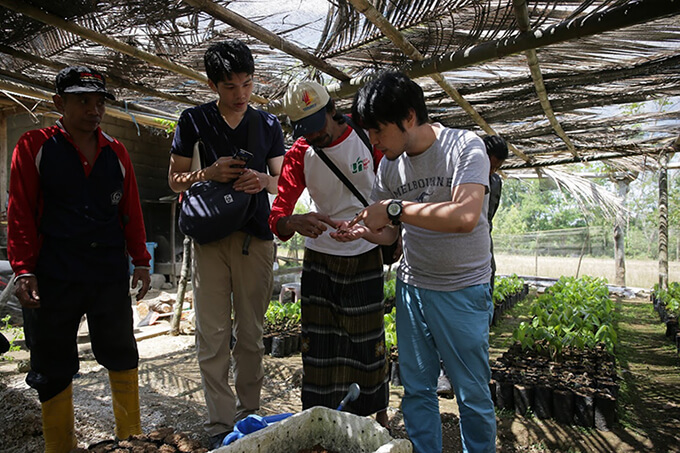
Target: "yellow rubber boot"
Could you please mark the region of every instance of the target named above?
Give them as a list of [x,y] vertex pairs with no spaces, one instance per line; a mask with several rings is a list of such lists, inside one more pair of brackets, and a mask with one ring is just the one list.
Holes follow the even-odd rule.
[[49,400],[42,403],[42,414],[43,434],[45,442],[45,453],[66,453],[77,446],[74,428],[73,387],[70,383],[67,388]]
[[116,437],[120,440],[126,439],[133,435],[137,435],[142,434],[141,426],[139,402],[138,369],[137,368],[123,371],[113,371],[109,370],[109,377],[112,393],[112,401],[116,427],[115,431]]

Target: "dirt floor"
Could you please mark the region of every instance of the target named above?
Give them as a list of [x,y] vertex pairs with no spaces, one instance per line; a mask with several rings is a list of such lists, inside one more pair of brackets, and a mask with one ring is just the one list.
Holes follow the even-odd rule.
[[[502,452],[615,452],[680,452],[680,359],[675,348],[664,335],[664,329],[647,300],[624,300],[620,305],[620,362],[621,392],[618,428],[608,432],[563,425],[552,421],[520,416],[503,410],[497,413],[498,430],[497,451]],[[207,438],[202,429],[205,413],[204,402],[192,335],[171,336],[163,333],[168,327],[167,321],[161,321],[156,325],[138,329],[140,357],[140,392],[142,423],[145,432],[162,427],[172,427],[207,446]],[[40,409],[36,393],[24,383],[27,352],[22,350],[6,354],[0,362],[0,453],[43,451]],[[74,381],[76,432],[81,447],[112,438],[114,424],[106,370],[95,362],[88,343],[80,344],[82,362],[79,374]],[[286,358],[266,357],[261,415],[300,411],[301,358],[299,354]],[[454,399],[440,398],[444,438],[444,453],[461,452],[457,405]],[[506,350],[511,329],[525,317],[526,304],[521,303],[505,315],[500,324],[492,329],[491,354],[493,358]],[[403,387],[392,387],[389,413],[392,437],[406,437],[400,406]]]

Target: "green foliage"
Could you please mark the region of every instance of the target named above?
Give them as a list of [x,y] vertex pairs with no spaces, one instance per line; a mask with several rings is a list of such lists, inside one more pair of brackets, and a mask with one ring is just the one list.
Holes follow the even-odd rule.
[[525,181],[509,179],[504,182],[502,192],[501,205],[494,219],[494,232],[506,234],[518,234],[535,231],[542,231],[583,226],[587,223],[583,213],[576,202],[558,190],[542,190],[540,182],[535,180]]
[[[584,212],[570,194],[559,190],[545,190],[545,185],[536,180],[520,180],[508,178],[504,181],[500,207],[494,218],[494,248],[497,253],[534,253],[538,247],[538,255],[560,256],[566,248],[544,241],[544,235],[535,238],[530,236],[539,232],[556,231],[587,226],[592,230],[604,231],[608,234],[603,245],[592,236],[591,241],[599,246],[593,250],[585,249],[586,256],[612,257],[614,248],[610,242],[615,221],[605,216],[597,209],[589,208],[589,212]],[[627,259],[658,259],[658,224],[659,220],[658,203],[658,172],[646,171],[641,173],[630,184],[626,200],[625,227],[625,250]],[[668,251],[670,260],[680,260],[680,242],[674,240],[680,233],[680,172],[669,171],[667,175],[668,187],[668,220],[670,241]],[[568,170],[576,173],[583,172],[607,174],[613,170],[604,164],[571,165]],[[644,108],[662,112],[668,109],[668,99],[659,99],[654,101],[655,106],[638,104],[629,104],[626,111],[638,111]],[[618,186],[607,178],[590,180],[611,192],[618,194]],[[575,237],[574,241],[578,244],[583,243],[583,238]],[[579,255],[581,247],[569,253]],[[677,157],[671,160],[677,162]]]
[[169,134],[173,134],[175,132],[177,125],[177,121],[172,120],[160,119],[156,119],[155,121],[159,123],[159,124],[163,126],[165,132]]
[[[0,320],[3,324],[1,330],[8,333],[7,338],[9,342],[10,346],[9,352],[14,352],[20,350],[20,346],[15,344],[15,340],[22,340],[24,337],[23,329],[10,324],[11,316],[8,314]],[[3,359],[5,358],[3,355]]]
[[667,290],[660,290],[658,283],[654,285],[654,295],[665,305],[666,311],[670,314],[675,315],[676,318],[680,318],[680,282],[670,282]]
[[510,275],[512,276],[502,277],[496,276],[494,279],[494,288],[492,296],[494,307],[499,305],[510,296],[521,292],[524,288],[524,281],[515,274]]
[[[393,307],[390,313],[385,313],[384,316],[385,344],[387,355],[396,355],[397,353],[396,313],[396,307]],[[385,300],[394,300],[396,296],[396,278],[392,278],[384,282],[383,288]]]
[[391,312],[384,315],[385,342],[385,344],[387,353],[389,354],[397,348],[396,316],[396,306]]
[[396,295],[396,279],[393,278],[384,282],[384,298],[387,300],[391,300],[395,299]]
[[557,358],[565,348],[592,349],[601,343],[609,352],[613,352],[617,341],[617,332],[615,328],[615,318],[614,303],[609,297],[608,289],[604,279],[585,276],[579,279],[572,277],[562,277],[533,303],[530,311],[532,318],[530,322],[522,322],[513,333],[513,339],[521,344],[522,348],[548,353],[553,359]]
[[[299,253],[304,250],[305,242],[306,238],[301,235],[296,233],[288,240],[280,244],[280,247],[287,249],[293,254],[295,258],[299,258]],[[293,213],[294,214],[305,214],[310,212],[310,207],[303,198],[297,200]]]
[[265,314],[265,329],[269,332],[284,332],[297,329],[300,323],[301,317],[301,301],[299,300],[293,303],[282,303],[276,300],[270,302],[269,306]]
[[504,409],[500,409],[496,406],[494,409],[497,417],[501,419],[514,419],[515,417],[515,411],[513,410],[502,408]]

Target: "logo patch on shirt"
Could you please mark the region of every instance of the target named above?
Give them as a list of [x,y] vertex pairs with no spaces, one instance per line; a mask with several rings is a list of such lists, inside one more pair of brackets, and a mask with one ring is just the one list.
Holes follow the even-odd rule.
[[433,193],[429,190],[423,192],[417,197],[416,197],[415,201],[421,203],[427,202],[430,198],[432,194]]
[[120,190],[116,191],[111,194],[111,204],[114,205],[118,205],[122,198],[123,194],[124,193]]
[[371,159],[367,158],[362,159],[358,157],[354,163],[352,163],[352,173],[355,174],[363,171],[367,168],[368,168],[370,164],[370,160]]

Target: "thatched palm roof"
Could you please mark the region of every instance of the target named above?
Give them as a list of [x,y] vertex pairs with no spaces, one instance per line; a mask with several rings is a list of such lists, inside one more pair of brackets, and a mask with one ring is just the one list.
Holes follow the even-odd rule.
[[588,160],[612,159],[670,151],[680,132],[680,0],[555,0],[528,2],[524,0],[307,0],[288,1],[132,0],[0,0],[0,109],[14,109],[18,101],[28,108],[44,108],[29,99],[51,94],[55,73],[66,64],[84,63],[105,72],[120,102],[120,111],[136,112],[138,121],[154,124],[153,117],[175,118],[182,109],[214,98],[206,85],[201,57],[210,42],[236,36],[248,43],[256,57],[257,81],[254,100],[276,113],[280,113],[280,99],[290,81],[312,77],[328,85],[341,108],[347,108],[360,82],[386,67],[406,70],[425,90],[432,119],[448,126],[504,135],[514,154],[504,168],[536,167]]

